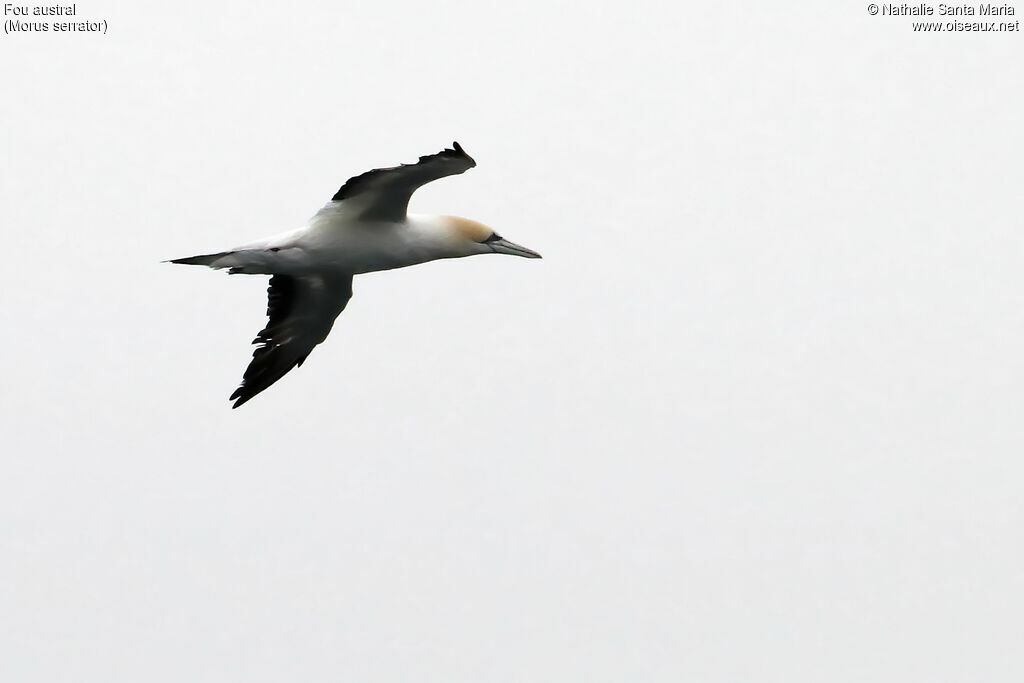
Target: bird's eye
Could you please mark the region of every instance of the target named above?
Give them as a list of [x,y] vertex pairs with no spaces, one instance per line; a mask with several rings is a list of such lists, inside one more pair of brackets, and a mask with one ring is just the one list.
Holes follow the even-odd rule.
[[484,243],[489,243],[497,241],[502,239],[501,236],[496,233],[492,233],[491,235],[484,240]]

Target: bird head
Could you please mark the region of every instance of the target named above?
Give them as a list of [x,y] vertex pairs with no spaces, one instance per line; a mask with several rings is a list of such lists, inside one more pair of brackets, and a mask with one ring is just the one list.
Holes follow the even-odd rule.
[[510,241],[504,238],[491,228],[481,223],[465,218],[445,216],[454,239],[460,242],[460,246],[470,255],[474,254],[495,253],[513,255],[528,258],[542,258],[539,253]]

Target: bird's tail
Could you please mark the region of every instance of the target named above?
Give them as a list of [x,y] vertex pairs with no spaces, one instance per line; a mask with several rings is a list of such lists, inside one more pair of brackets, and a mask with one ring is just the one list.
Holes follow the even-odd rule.
[[212,268],[220,268],[229,267],[233,264],[227,263],[221,265],[217,263],[235,252],[228,251],[211,254],[199,255],[176,259],[172,259],[166,262],[177,264],[192,265],[199,265],[208,266]]
[[275,270],[275,262],[269,258],[277,250],[249,249],[237,249],[235,250],[169,260],[167,262],[177,264],[207,266],[214,269],[229,269],[230,274],[240,273],[251,274],[273,274]]

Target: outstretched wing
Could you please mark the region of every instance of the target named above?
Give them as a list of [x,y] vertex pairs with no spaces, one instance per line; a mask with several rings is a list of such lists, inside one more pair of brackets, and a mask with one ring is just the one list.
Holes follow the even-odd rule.
[[363,220],[398,221],[404,220],[411,195],[422,185],[441,178],[462,173],[476,165],[475,161],[468,155],[458,143],[454,141],[452,149],[446,149],[436,154],[420,157],[417,163],[372,170],[349,179],[331,199],[336,202],[341,201],[354,206]]
[[324,341],[330,332],[336,317],[343,311],[352,295],[352,276],[296,276],[273,275],[268,290],[268,323],[252,342],[258,346],[239,386],[229,398],[236,401],[232,407],[237,408],[273,384],[295,367],[301,365],[314,347]]

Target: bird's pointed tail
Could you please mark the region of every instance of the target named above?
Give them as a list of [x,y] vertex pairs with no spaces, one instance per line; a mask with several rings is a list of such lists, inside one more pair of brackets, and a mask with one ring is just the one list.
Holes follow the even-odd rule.
[[212,268],[225,267],[224,265],[217,265],[217,261],[232,254],[234,252],[228,251],[211,254],[200,255],[176,259],[172,259],[164,262],[188,265],[200,265],[212,267]]
[[241,273],[248,274],[272,274],[276,272],[281,260],[274,258],[278,249],[239,249],[211,254],[200,255],[171,260],[166,262],[177,264],[207,266],[214,269],[228,269],[229,274]]

